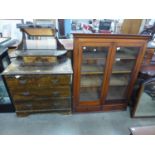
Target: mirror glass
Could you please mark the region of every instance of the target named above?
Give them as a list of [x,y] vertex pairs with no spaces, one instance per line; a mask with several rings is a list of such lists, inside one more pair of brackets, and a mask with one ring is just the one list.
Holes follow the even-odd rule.
[[151,81],[143,83],[141,87],[139,96],[136,108],[135,107],[135,112],[134,116],[137,117],[153,116],[155,116],[155,79],[152,79]]

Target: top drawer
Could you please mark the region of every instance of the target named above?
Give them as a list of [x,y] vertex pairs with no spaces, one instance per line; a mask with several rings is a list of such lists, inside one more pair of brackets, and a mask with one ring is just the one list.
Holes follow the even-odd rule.
[[70,84],[71,80],[71,75],[6,75],[5,78],[7,83],[9,87],[12,86],[18,86],[18,87],[26,85],[37,85],[39,84],[41,86],[47,86],[45,85],[49,86],[49,85],[51,86],[66,85]]

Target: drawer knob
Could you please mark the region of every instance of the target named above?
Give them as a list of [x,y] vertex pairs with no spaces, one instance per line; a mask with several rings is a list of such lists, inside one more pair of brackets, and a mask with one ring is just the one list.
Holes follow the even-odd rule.
[[24,92],[22,94],[25,96],[27,96],[31,93],[27,92]]
[[19,80],[19,83],[22,84],[26,84],[27,80]]

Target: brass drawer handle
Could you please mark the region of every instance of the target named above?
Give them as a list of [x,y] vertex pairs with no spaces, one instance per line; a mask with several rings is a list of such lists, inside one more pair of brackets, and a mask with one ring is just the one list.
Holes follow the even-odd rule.
[[56,96],[55,97],[60,95],[59,92],[52,92],[52,96]]
[[30,94],[29,92],[23,92],[22,95],[27,96],[31,95]]
[[59,79],[55,79],[51,81],[53,82],[52,83],[56,84],[57,82],[58,84]]
[[27,80],[19,80],[19,83],[22,84],[26,84],[27,82]]

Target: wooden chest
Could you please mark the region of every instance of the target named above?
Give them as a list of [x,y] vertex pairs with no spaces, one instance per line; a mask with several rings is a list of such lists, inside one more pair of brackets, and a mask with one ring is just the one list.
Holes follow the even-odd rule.
[[71,78],[72,71],[70,58],[69,60],[68,58],[64,63],[58,64],[54,66],[39,66],[34,67],[29,66],[25,67],[21,66],[19,61],[17,61],[13,63],[3,72],[3,76],[7,85],[8,88],[15,107],[17,115],[27,115],[31,113],[40,112],[47,112],[51,111],[56,112],[71,112]]

